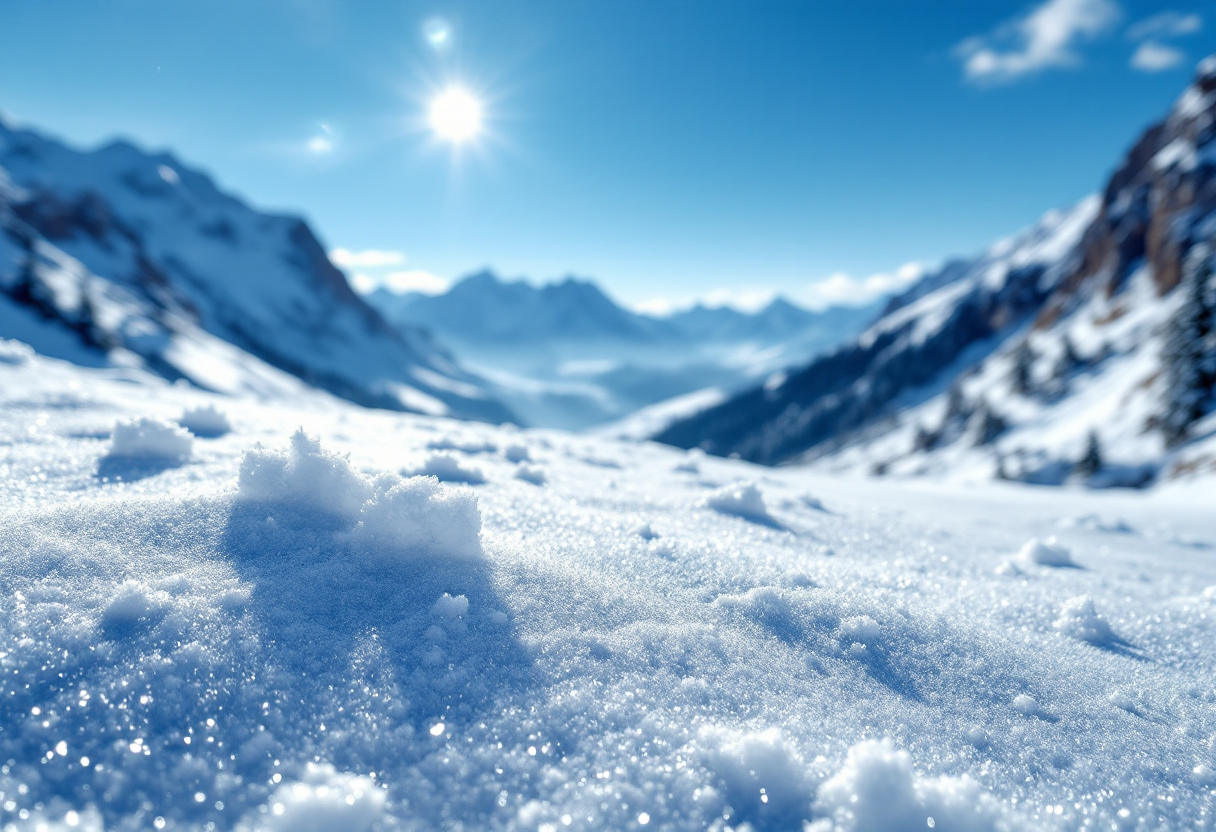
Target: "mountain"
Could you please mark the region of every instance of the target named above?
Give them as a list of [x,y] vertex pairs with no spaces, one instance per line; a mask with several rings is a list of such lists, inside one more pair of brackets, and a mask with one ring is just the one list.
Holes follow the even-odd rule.
[[[873,308],[835,308],[811,313],[779,297],[755,313],[700,305],[663,317],[638,314],[619,306],[593,282],[571,277],[538,287],[524,280],[506,281],[487,270],[462,279],[442,295],[395,294],[381,288],[366,297],[387,319],[407,329],[425,327],[480,374],[496,383],[495,393],[530,424],[578,430],[624,419],[641,409],[659,405],[644,422],[656,426],[686,410],[689,401],[707,403],[795,361],[806,360],[858,332],[878,311]],[[674,408],[661,404],[673,400],[684,403]]]
[[0,323],[9,337],[33,337],[35,348],[85,363],[138,363],[170,379],[183,378],[208,389],[275,386],[289,375],[359,404],[493,421],[507,421],[513,415],[488,393],[483,382],[460,367],[419,328],[392,326],[351,290],[343,274],[332,265],[310,227],[300,218],[259,212],[218,189],[209,178],[167,154],[149,154],[124,141],[83,153],[35,133],[0,122],[0,291],[4,298]]
[[[1216,468],[1216,415],[1212,414],[1216,369],[1216,295],[1206,246],[1216,230],[1216,60],[1209,57],[1165,120],[1143,133],[1101,193],[1046,217],[1034,227],[972,258],[951,262],[890,302],[874,325],[838,349],[788,373],[780,384],[759,385],[670,425],[656,434],[658,441],[770,464],[798,461],[824,470],[972,478],[1001,477],[1039,483],[1082,481],[1094,485],[1140,485]],[[1191,283],[1179,290],[1188,258]]]

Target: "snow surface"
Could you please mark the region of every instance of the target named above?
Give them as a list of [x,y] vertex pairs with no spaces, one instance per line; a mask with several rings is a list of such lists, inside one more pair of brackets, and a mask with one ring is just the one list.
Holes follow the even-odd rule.
[[[81,369],[4,343],[0,357],[0,702],[0,829],[292,830],[499,829],[1007,830],[1216,829],[1216,520],[1203,481],[1181,481],[1144,492],[835,478],[797,468],[767,469],[646,444],[358,409],[321,394],[288,402],[224,397],[170,384],[138,369]],[[194,443],[189,458],[101,474],[114,423],[145,419],[161,425],[207,405],[228,414],[232,432]],[[437,452],[484,473],[476,490],[398,474]],[[1081,569],[1008,562],[1027,540],[1053,535]],[[544,488],[516,477],[523,465],[546,470]]]

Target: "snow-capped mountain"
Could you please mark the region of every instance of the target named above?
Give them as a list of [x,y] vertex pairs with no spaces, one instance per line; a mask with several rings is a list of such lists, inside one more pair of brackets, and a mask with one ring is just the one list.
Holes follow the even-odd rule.
[[[668,426],[655,437],[663,442],[771,464],[798,460],[824,470],[985,478],[994,476],[1043,483],[1080,479],[1093,484],[1139,484],[1216,469],[1216,415],[1212,415],[1216,367],[1216,293],[1211,286],[1211,257],[1196,247],[1216,235],[1216,58],[1208,58],[1167,118],[1144,133],[1100,194],[1044,217],[1037,225],[973,258],[950,263],[890,303],[880,319],[853,341],[797,370]],[[1178,289],[1189,256],[1192,276],[1186,288]]]
[[840,307],[812,313],[780,298],[754,313],[698,305],[663,318],[635,313],[616,304],[592,281],[570,278],[537,287],[524,280],[507,281],[486,270],[457,282],[448,292],[435,296],[413,293],[399,295],[380,288],[367,298],[388,319],[408,328],[426,327],[474,369],[497,384],[496,393],[530,424],[576,429],[623,419],[643,408],[658,404],[662,413],[676,412],[660,404],[692,395],[695,401],[709,402],[795,361],[804,361],[855,334],[877,314],[877,309]]
[[261,213],[218,189],[209,178],[167,154],[149,154],[123,141],[83,153],[35,133],[0,122],[0,322],[4,335],[29,341],[41,351],[83,363],[138,363],[168,378],[185,378],[202,387],[219,390],[253,389],[262,392],[292,384],[290,376],[363,405],[497,421],[511,418],[509,411],[489,394],[481,381],[458,366],[418,328],[391,326],[351,290],[343,274],[331,264],[309,226],[301,218]]

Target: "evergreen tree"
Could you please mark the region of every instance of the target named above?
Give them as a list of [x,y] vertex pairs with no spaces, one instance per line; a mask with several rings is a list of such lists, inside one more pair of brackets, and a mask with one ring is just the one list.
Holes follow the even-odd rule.
[[1031,347],[1028,338],[1022,341],[1016,349],[1013,356],[1013,364],[1010,377],[1011,387],[1015,393],[1023,395],[1029,394],[1033,388],[1032,371],[1036,356]]
[[1062,382],[1084,363],[1076,350],[1071,338],[1066,334],[1062,337],[1061,353],[1057,360],[1052,373],[1053,379],[1058,382]]
[[1211,252],[1207,245],[1199,244],[1191,248],[1184,261],[1183,276],[1179,290],[1183,296],[1180,305],[1168,323],[1162,358],[1166,382],[1162,412],[1158,421],[1168,445],[1176,445],[1186,440],[1191,425],[1202,416],[1216,376],[1216,356],[1213,349],[1213,320]]
[[961,383],[956,382],[948,389],[946,410],[943,419],[943,427],[956,419],[965,419],[969,414],[969,407]]
[[1006,421],[990,407],[987,402],[981,402],[977,410],[977,424],[975,444],[981,446],[989,444],[1007,429]]
[[1084,477],[1091,477],[1101,471],[1104,465],[1099,439],[1095,430],[1089,430],[1086,447],[1084,454],[1076,464],[1074,469],[1076,473]]

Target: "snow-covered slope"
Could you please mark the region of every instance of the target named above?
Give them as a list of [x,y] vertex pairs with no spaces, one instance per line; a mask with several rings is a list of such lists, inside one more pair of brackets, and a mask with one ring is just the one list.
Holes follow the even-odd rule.
[[[360,404],[500,421],[511,416],[475,378],[456,365],[418,329],[392,327],[353,293],[302,219],[259,213],[217,189],[207,177],[166,154],[151,155],[120,141],[91,152],[79,152],[47,138],[0,122],[0,277],[3,335],[34,337],[34,329],[43,332],[34,345],[51,353],[95,363],[117,348],[167,377],[185,377],[200,385],[220,389],[232,386],[217,377],[243,374],[242,366],[270,366]],[[261,360],[248,362],[241,352]]]
[[676,423],[658,434],[660,441],[770,463],[800,460],[822,470],[954,477],[970,480],[1000,477],[1055,484],[1074,476],[1095,485],[1144,485],[1160,478],[1216,473],[1216,416],[1207,417],[1216,401],[1216,287],[1212,287],[1211,258],[1203,258],[1191,295],[1193,344],[1184,348],[1194,366],[1185,430],[1171,432],[1164,427],[1178,410],[1179,363],[1164,346],[1178,328],[1185,291],[1176,290],[1188,252],[1216,234],[1216,163],[1213,116],[1216,111],[1216,59],[1208,59],[1166,120],[1139,140],[1104,191],[969,260],[950,263],[889,304],[883,316],[852,343],[787,375],[782,384],[758,387]]
[[619,307],[592,282],[571,278],[537,287],[523,280],[505,281],[488,271],[460,280],[444,295],[395,294],[381,288],[366,297],[386,318],[408,327],[426,327],[479,373],[497,382],[496,392],[530,424],[577,429],[621,419],[639,410],[661,403],[697,395],[704,399],[710,389],[735,390],[790,363],[806,360],[859,332],[878,313],[876,308],[832,308],[815,314],[779,298],[752,315],[729,308],[694,307],[662,318],[639,314]]
[[[1148,493],[858,482],[637,444],[368,410],[305,389],[290,405],[216,396],[135,370],[85,369],[0,341],[0,720],[0,824],[7,830],[240,830],[274,832],[368,832],[400,829],[605,830],[1132,830],[1213,829],[1216,791],[1216,530],[1208,491],[1172,484]],[[474,487],[400,475],[421,468]],[[173,422],[206,427],[193,437]]]

